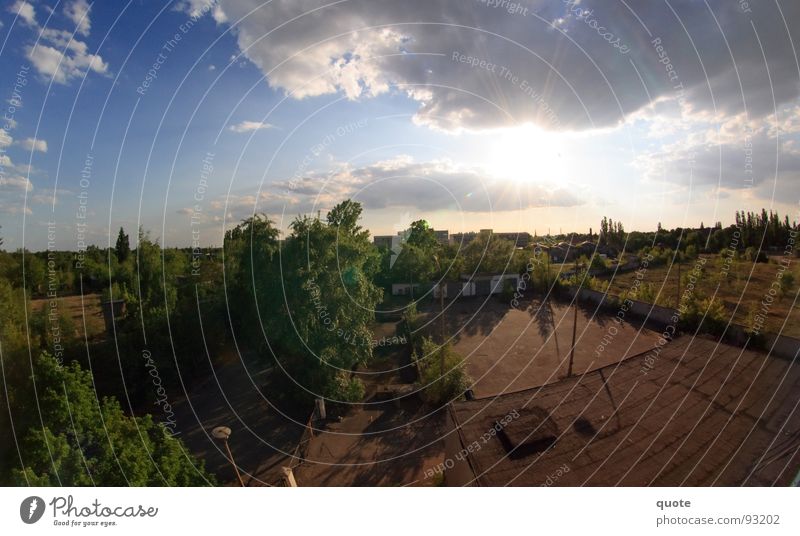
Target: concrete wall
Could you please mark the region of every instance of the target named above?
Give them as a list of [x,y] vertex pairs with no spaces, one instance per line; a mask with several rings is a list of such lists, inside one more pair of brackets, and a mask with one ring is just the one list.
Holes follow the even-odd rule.
[[773,355],[787,359],[796,359],[800,350],[800,340],[782,335],[766,334],[765,335],[766,342],[765,347]]
[[452,408],[448,407],[446,424],[445,441],[444,484],[449,487],[475,486],[475,475],[469,462],[467,456],[458,456],[462,453],[463,447],[455,423],[452,413]]
[[665,325],[671,323],[676,311],[675,309],[663,307],[658,305],[632,300],[629,311],[640,317],[649,319]]

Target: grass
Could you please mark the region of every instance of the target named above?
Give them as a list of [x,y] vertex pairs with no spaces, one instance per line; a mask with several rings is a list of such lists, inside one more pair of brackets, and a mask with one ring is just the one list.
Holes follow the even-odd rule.
[[[748,313],[753,310],[761,311],[762,304],[779,272],[781,257],[771,257],[769,263],[755,263],[738,260],[732,262],[726,274],[716,255],[702,255],[706,260],[705,269],[696,287],[703,297],[716,296],[723,304],[734,324],[747,325]],[[764,332],[777,333],[800,339],[800,314],[797,306],[791,308],[800,282],[800,261],[792,258],[787,270],[794,275],[794,283],[782,298],[775,298],[768,310]],[[673,308],[678,299],[678,266],[662,265],[648,268],[642,278],[642,285],[651,284],[653,299],[642,300]],[[638,272],[628,272],[612,278],[611,274],[598,277],[601,281],[609,281],[609,294],[619,295],[632,289]],[[681,266],[681,275],[684,276],[694,268],[695,260],[687,260]],[[685,289],[685,279],[681,289]]]

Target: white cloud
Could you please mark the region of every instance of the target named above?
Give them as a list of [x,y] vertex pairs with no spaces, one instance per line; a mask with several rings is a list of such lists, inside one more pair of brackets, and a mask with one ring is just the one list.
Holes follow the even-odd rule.
[[[797,99],[799,90],[794,52],[783,22],[800,20],[800,2],[763,6],[745,15],[734,1],[673,0],[669,5],[643,0],[620,2],[585,0],[580,4],[633,49],[626,55],[607,43],[591,26],[569,14],[569,7],[561,0],[527,2],[527,15],[511,15],[504,9],[493,9],[483,2],[436,0],[356,0],[328,5],[319,0],[219,0],[228,21],[239,21],[234,29],[241,51],[267,75],[269,84],[299,99],[340,92],[350,99],[370,97],[391,91],[405,94],[419,103],[416,122],[447,130],[492,128],[528,122],[550,129],[586,129],[615,126],[653,100],[666,99],[676,106],[680,98],[687,113],[715,112],[727,115],[741,114],[745,106],[753,119],[766,116],[773,107],[772,93],[779,104]],[[679,81],[671,80],[651,40],[659,38],[677,72]],[[498,66],[493,70],[452,59],[455,52]],[[674,89],[678,82],[683,85],[684,95]],[[643,25],[655,32],[649,37]]]
[[16,142],[27,151],[36,151],[46,153],[48,149],[47,142],[44,140],[31,138],[27,138]]
[[226,15],[222,9],[220,5],[216,5],[212,12],[212,18],[219,24],[223,24],[228,20]]
[[32,215],[33,213],[30,207],[24,206],[17,204],[6,207],[5,206],[5,210],[12,214],[18,214],[23,213],[27,215]]
[[63,51],[43,44],[28,47],[27,52],[30,60],[39,73],[52,77],[55,82],[65,84],[71,80],[82,76],[88,71],[93,71],[100,74],[108,73],[108,66],[99,55],[88,53],[86,44],[73,39]]
[[699,122],[679,140],[638,156],[633,164],[649,182],[680,186],[688,192],[693,191],[695,197],[709,195],[721,198],[728,197],[734,192],[743,199],[777,202],[800,198],[800,151],[794,138],[800,130],[800,107],[794,107],[778,117],[760,121],[749,120],[742,114],[721,121],[710,118],[705,122]]
[[[40,28],[34,17],[31,10],[30,25],[39,30],[39,41],[34,45],[26,46],[26,55],[39,73],[52,78],[56,83],[66,84],[73,79],[84,76],[89,70],[103,75],[108,72],[108,65],[100,55],[90,53],[86,43],[74,38],[72,32],[51,28]],[[85,0],[76,0],[65,7],[64,12],[68,18],[77,24],[76,31],[82,35],[88,35],[91,24],[88,15],[91,6],[87,4]]]
[[14,175],[12,176],[4,177],[0,177],[0,190],[7,191],[9,190],[14,191],[29,191],[33,190],[33,184],[25,177]]
[[555,184],[542,181],[515,182],[491,176],[482,169],[457,165],[448,160],[417,162],[407,155],[395,158],[359,167],[342,164],[335,165],[333,171],[311,173],[299,179],[275,183],[257,196],[252,194],[240,194],[213,201],[210,205],[211,210],[221,210],[226,206],[228,213],[239,219],[260,211],[272,214],[292,214],[312,212],[320,208],[328,208],[347,198],[361,202],[366,210],[411,209],[416,212],[447,211],[470,213],[506,212],[539,207],[571,207],[584,204],[583,193],[570,184]]
[[91,7],[87,2],[87,0],[74,0],[74,1],[65,5],[64,10],[64,14],[72,21],[76,24],[76,32],[84,36],[88,36],[91,28],[91,23],[89,15]]
[[237,124],[229,126],[229,130],[232,132],[239,133],[243,133],[266,129],[274,128],[274,125],[265,122],[251,121],[246,120]]
[[226,21],[224,14],[222,12],[217,0],[181,0],[174,5],[173,10],[183,12],[194,18],[198,18],[203,16],[211,11],[213,19],[219,23]]
[[31,26],[36,26],[37,24],[35,17],[35,12],[33,6],[25,0],[17,0],[15,3],[8,7],[7,11],[17,15],[27,24]]

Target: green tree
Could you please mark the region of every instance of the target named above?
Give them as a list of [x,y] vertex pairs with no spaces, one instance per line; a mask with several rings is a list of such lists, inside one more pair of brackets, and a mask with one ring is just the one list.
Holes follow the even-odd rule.
[[[262,318],[265,322],[265,327],[282,329],[286,319],[286,310],[281,306],[284,302],[280,286],[281,276],[281,267],[277,261],[279,250],[279,232],[265,214],[257,214],[244,220],[236,227],[227,231],[224,243],[224,258],[225,284],[229,298],[229,307],[238,337],[244,336],[255,348],[267,351],[263,328],[253,319]],[[235,307],[230,306],[231,301],[236,303]]]
[[449,344],[441,345],[434,342],[432,338],[427,337],[422,340],[420,353],[415,352],[413,357],[419,369],[419,386],[423,399],[428,403],[435,406],[441,406],[461,397],[471,384],[471,380],[464,369],[465,361]]
[[350,372],[372,358],[372,333],[370,326],[374,319],[374,310],[383,297],[383,291],[372,282],[379,268],[380,256],[370,242],[368,233],[357,226],[361,213],[361,204],[348,200],[334,207],[325,222],[317,218],[299,217],[291,224],[291,234],[284,242],[279,255],[272,259],[272,269],[268,264],[270,240],[253,241],[253,256],[260,255],[264,260],[252,277],[258,303],[263,305],[261,316],[265,323],[265,332],[276,347],[282,365],[292,378],[306,390],[305,398],[311,395],[351,401],[363,395],[363,388]]
[[436,255],[441,247],[435,237],[433,230],[425,220],[418,220],[413,222],[405,233],[406,239],[402,245],[402,249],[394,266],[394,271],[406,279],[412,285],[430,281],[437,274],[438,268]]
[[41,422],[28,421],[28,433],[23,435],[20,451],[24,466],[12,472],[17,485],[54,486],[85,486],[92,485],[115,486],[196,486],[214,483],[214,478],[205,471],[203,463],[193,459],[186,451],[181,441],[169,435],[163,426],[154,422],[151,416],[133,417],[125,416],[115,398],[99,398],[94,390],[92,376],[75,363],[62,368],[50,355],[44,353],[35,361],[36,392],[20,398],[35,397],[41,412]]
[[116,257],[119,263],[122,264],[129,258],[131,251],[130,247],[129,238],[127,234],[125,234],[124,229],[120,227],[116,243],[115,251]]
[[[25,270],[25,278],[26,288],[34,294],[40,294],[46,292],[45,285],[47,276],[45,263],[37,254],[26,251],[22,252],[24,260],[23,263]],[[22,282],[22,275],[20,272],[19,277],[20,287]]]
[[[515,273],[519,270],[519,262],[515,262],[515,253],[516,249],[513,242],[493,236],[490,232],[486,231],[481,233],[463,249],[464,253],[464,271],[471,274],[479,272],[496,273],[504,272]],[[517,259],[521,261],[522,257],[516,255]]]

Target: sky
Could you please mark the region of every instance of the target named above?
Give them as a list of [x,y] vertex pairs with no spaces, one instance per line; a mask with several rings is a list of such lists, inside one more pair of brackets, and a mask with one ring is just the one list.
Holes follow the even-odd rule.
[[5,248],[76,250],[89,244],[112,245],[121,226],[133,237],[140,226],[166,246],[219,246],[226,230],[255,213],[265,213],[284,231],[298,214],[324,214],[338,202],[351,197],[364,205],[363,225],[374,234],[393,234],[419,218],[451,233],[486,228],[542,234],[598,229],[603,215],[639,230],[733,223],[735,210],[775,209],[800,221],[800,65],[794,43],[800,43],[800,3],[793,1],[752,2],[699,0],[328,0],[39,1],[10,0],[0,8],[0,232]]

